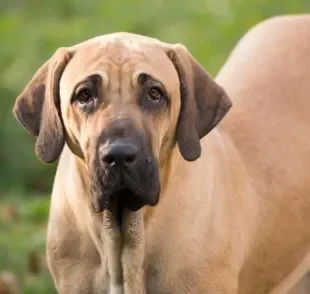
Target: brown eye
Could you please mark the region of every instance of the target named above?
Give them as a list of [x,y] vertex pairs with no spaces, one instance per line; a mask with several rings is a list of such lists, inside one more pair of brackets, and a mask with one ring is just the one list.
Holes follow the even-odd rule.
[[153,87],[149,89],[147,97],[149,97],[147,98],[153,102],[160,102],[163,97],[163,94],[161,90],[155,87]]
[[79,103],[83,105],[88,104],[94,101],[94,98],[91,91],[89,89],[85,88],[83,89],[82,89],[78,92],[77,97],[78,98],[76,98]]

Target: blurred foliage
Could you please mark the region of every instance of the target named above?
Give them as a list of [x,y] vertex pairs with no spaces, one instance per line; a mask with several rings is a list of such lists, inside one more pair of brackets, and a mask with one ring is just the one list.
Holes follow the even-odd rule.
[[56,293],[46,265],[45,251],[46,223],[49,207],[49,198],[38,195],[32,195],[31,200],[23,194],[15,193],[13,194],[6,194],[4,199],[0,202],[0,294],[18,294],[14,291],[10,292],[3,291],[2,287],[5,281],[3,275],[3,271],[7,271],[16,278],[17,282],[13,283],[10,288],[17,284],[24,294]]
[[128,31],[156,37],[168,42],[183,43],[211,74],[215,75],[240,37],[251,27],[267,17],[282,14],[305,13],[310,11],[310,0],[209,0],[165,0],[148,1],[138,0],[125,1],[117,0],[111,1],[81,0],[53,1],[31,0],[0,0],[0,95],[1,99],[0,110],[1,125],[0,132],[0,196],[2,209],[0,227],[0,270],[10,270],[17,274],[23,286],[22,293],[55,293],[49,277],[44,269],[38,273],[25,274],[32,271],[28,258],[32,251],[44,252],[44,243],[49,201],[48,197],[34,197],[39,193],[46,195],[50,192],[56,165],[43,165],[34,155],[34,140],[14,119],[11,112],[14,100],[41,64],[47,60],[59,46],[69,46],[97,35],[119,31]]

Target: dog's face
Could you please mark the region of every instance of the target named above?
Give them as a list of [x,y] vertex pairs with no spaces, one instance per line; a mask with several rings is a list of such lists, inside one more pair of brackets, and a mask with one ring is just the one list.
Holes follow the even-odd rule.
[[131,209],[135,210],[146,204],[155,205],[158,201],[160,192],[159,169],[159,161],[168,141],[167,136],[174,132],[180,106],[180,100],[172,99],[179,96],[178,77],[173,65],[163,50],[159,50],[148,44],[142,44],[136,40],[119,40],[113,37],[102,38],[78,49],[64,70],[60,82],[60,106],[65,130],[72,143],[70,148],[78,155],[83,156],[90,174],[92,202],[96,211],[113,206],[115,201],[119,201]]
[[155,205],[158,201],[161,192],[159,170],[177,144],[182,155],[188,161],[196,160],[200,155],[201,149],[199,140],[209,132],[222,118],[231,106],[231,102],[225,93],[187,51],[183,46],[166,44],[157,40],[133,34],[117,33],[96,38],[69,48],[60,48],[52,58],[41,67],[16,101],[14,113],[18,120],[36,137],[36,152],[39,158],[46,162],[52,162],[58,159],[65,142],[74,154],[82,159],[87,167],[89,177],[91,201],[94,211],[99,212],[106,208],[111,209],[120,203],[133,211],[145,205]]

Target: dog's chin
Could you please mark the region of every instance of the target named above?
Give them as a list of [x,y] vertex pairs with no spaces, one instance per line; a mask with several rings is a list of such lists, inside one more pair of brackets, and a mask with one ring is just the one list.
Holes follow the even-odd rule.
[[133,191],[128,188],[122,188],[118,190],[118,191],[111,194],[110,199],[107,205],[106,209],[107,209],[112,212],[116,212],[117,210],[125,208],[130,210],[132,211],[136,211],[142,208],[145,204],[137,194]]
[[159,201],[160,187],[157,189],[152,189],[152,192],[148,194],[144,193],[141,195],[134,191],[134,190],[127,187],[122,186],[112,192],[108,192],[106,189],[100,190],[100,192],[92,195],[92,207],[94,212],[98,213],[107,210],[116,215],[123,214],[124,209],[129,210],[134,212],[138,210],[147,205],[151,206],[155,206]]
[[106,207],[104,208],[106,209],[115,215],[119,227],[122,227],[123,220],[124,210],[137,211],[142,208],[145,204],[146,203],[142,202],[137,194],[131,190],[127,188],[122,188],[116,192],[111,194],[110,199],[107,203]]

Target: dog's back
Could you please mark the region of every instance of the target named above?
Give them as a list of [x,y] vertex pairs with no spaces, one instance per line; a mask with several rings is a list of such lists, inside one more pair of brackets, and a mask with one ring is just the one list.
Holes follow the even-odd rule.
[[[303,265],[303,270],[296,274],[292,273],[292,268],[297,268],[307,254],[310,243],[310,180],[309,176],[310,154],[310,15],[276,17],[263,22],[255,27],[240,41],[224,66],[218,74],[217,80],[227,91],[234,102],[233,109],[224,120],[222,126],[233,140],[246,164],[247,169],[257,193],[255,202],[266,201],[264,205],[257,203],[259,220],[255,243],[252,249],[254,259],[249,258],[248,264],[244,268],[244,275],[245,279],[242,284],[247,285],[246,280],[253,281],[250,270],[260,263],[257,258],[263,257],[266,265],[261,269],[262,277],[255,276],[258,286],[260,278],[275,281],[277,273],[272,268],[280,265],[289,279],[284,282],[286,290],[305,274],[308,266]],[[306,290],[300,285],[294,289],[292,293],[309,293],[310,289]],[[284,293],[281,285],[271,293]],[[273,226],[277,226],[277,235],[270,236]],[[307,283],[306,277],[303,283]]]

